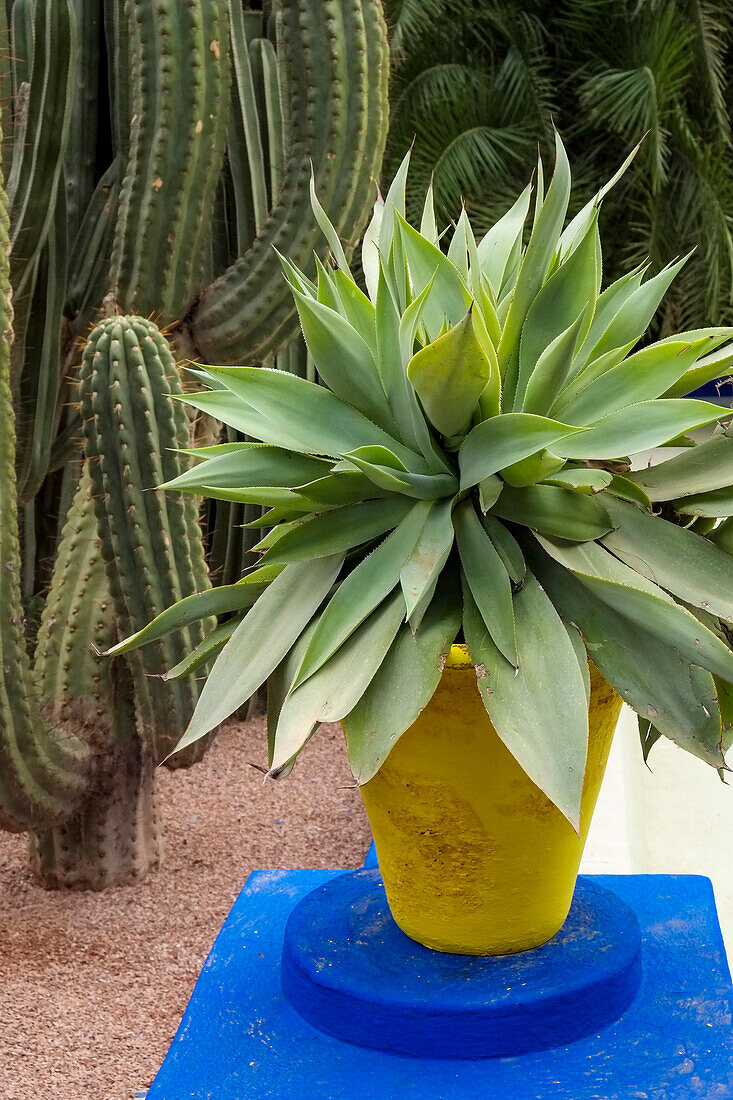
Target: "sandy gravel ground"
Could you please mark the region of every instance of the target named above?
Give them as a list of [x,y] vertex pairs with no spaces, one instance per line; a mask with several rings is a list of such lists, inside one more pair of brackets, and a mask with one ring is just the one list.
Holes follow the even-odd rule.
[[148,1087],[174,1034],[196,978],[220,925],[251,869],[301,867],[355,867],[362,862],[370,835],[359,795],[354,791],[339,727],[322,727],[289,780],[263,785],[262,777],[247,761],[262,762],[265,742],[262,718],[225,729],[202,764],[185,773],[160,772],[161,807],[166,829],[165,867],[140,885],[100,893],[46,892],[35,885],[29,873],[24,838],[0,834],[0,1097],[4,1100],[132,1100],[137,1089]]

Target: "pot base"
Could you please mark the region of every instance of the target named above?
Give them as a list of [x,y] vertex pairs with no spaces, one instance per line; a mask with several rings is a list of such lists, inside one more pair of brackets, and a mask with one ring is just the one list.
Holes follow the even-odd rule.
[[580,877],[569,915],[561,931],[541,948],[511,956],[477,957],[433,952],[410,939],[394,924],[378,870],[361,870],[334,878],[305,897],[291,913],[285,932],[281,971],[283,991],[291,1004],[312,1026],[352,1044],[419,1057],[472,1059],[513,1055],[562,1045],[599,1030],[622,1015],[636,995],[641,981],[641,937],[636,915],[613,893]]

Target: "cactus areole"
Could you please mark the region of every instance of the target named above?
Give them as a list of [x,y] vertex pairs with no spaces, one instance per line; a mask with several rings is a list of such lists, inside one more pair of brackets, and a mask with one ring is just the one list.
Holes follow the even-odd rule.
[[[200,368],[196,375],[210,387],[185,399],[259,441],[203,451],[197,466],[169,482],[169,489],[267,505],[261,563],[240,582],[257,595],[219,650],[180,748],[208,733],[267,680],[270,777],[286,775],[321,722],[342,720],[355,779],[364,787],[386,873],[418,885],[432,846],[460,875],[479,828],[475,807],[495,777],[486,755],[458,748],[462,708],[455,706],[456,752],[452,785],[431,787],[441,768],[436,721],[451,746],[451,716],[437,687],[452,643],[464,643],[476,675],[461,680],[480,703],[504,769],[525,776],[524,813],[536,819],[538,838],[557,833],[569,874],[552,920],[537,920],[535,943],[552,934],[568,904],[581,847],[595,797],[619,696],[638,712],[644,753],[663,735],[722,772],[733,715],[733,561],[724,547],[733,504],[733,444],[728,409],[685,395],[727,372],[733,358],[733,329],[717,326],[643,344],[647,324],[684,258],[650,278],[643,266],[604,287],[598,221],[603,196],[624,168],[565,225],[571,180],[569,164],[558,136],[553,177],[546,191],[536,186],[532,227],[525,233],[533,197],[530,185],[483,239],[477,242],[465,211],[450,233],[440,234],[429,193],[419,229],[404,219],[408,158],[375,212],[362,246],[366,294],[353,278],[339,239],[313,193],[314,212],[331,248],[332,262],[311,279],[285,257],[281,262],[321,384],[250,366]],[[531,834],[507,821],[502,840],[490,813],[484,822],[496,862],[521,862],[513,839]],[[430,827],[421,830],[422,811],[403,802],[409,776],[401,737],[410,739]],[[503,947],[461,942],[451,950],[517,950],[533,941],[532,931]],[[129,650],[166,630],[166,614],[115,651]],[[454,890],[457,908],[481,904],[469,878]],[[632,456],[674,443],[684,449],[652,464]],[[526,874],[511,898],[526,902],[534,887]],[[391,836],[376,820],[389,810]],[[395,853],[419,845],[420,857]],[[706,427],[696,443],[686,433]]]

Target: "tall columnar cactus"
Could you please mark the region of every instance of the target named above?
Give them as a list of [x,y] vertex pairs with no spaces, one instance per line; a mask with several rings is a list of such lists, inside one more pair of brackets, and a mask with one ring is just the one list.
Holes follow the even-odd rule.
[[[387,120],[388,47],[381,5],[375,0],[285,0],[274,5],[278,58],[287,77],[280,89],[285,137],[281,185],[266,219],[258,225],[256,197],[262,190],[262,166],[249,146],[249,168],[240,185],[250,188],[257,231],[250,248],[200,296],[184,325],[192,347],[206,362],[229,363],[262,360],[282,347],[298,331],[295,310],[283,288],[276,249],[313,273],[313,252],[321,241],[310,209],[309,180],[312,170],[316,191],[348,253],[362,230],[384,150]],[[232,42],[239,101],[247,104],[252,77],[246,36],[239,30],[236,17]]]
[[[320,243],[309,205],[310,179],[340,238],[330,246],[349,253],[367,218],[386,136],[387,44],[380,0],[264,0],[249,11],[240,0],[7,0],[0,34],[10,36],[9,63],[0,58],[0,86],[13,98],[6,128],[13,145],[4,149],[10,216],[1,205],[0,245],[0,607],[0,825],[32,831],[33,864],[44,883],[98,887],[139,877],[160,861],[153,767],[175,744],[195,704],[208,645],[195,645],[214,624],[192,619],[175,643],[160,640],[143,654],[99,661],[96,655],[182,597],[209,589],[199,517],[193,503],[155,488],[184,470],[192,426],[181,402],[178,369],[156,322],[170,326],[175,348],[190,358],[263,360],[299,374],[313,373],[301,343],[287,344],[295,329],[295,310],[283,293],[275,248],[314,273],[311,250]],[[254,535],[240,525],[259,522],[259,508],[225,504],[205,516],[211,563],[220,580],[238,581]],[[217,613],[241,609],[253,593],[235,586]],[[207,431],[215,440],[219,423],[208,418]]]

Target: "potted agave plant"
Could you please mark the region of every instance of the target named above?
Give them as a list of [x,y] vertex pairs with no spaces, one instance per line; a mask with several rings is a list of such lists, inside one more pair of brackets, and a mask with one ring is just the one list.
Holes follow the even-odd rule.
[[[338,238],[313,194],[313,211],[330,245],[333,266],[319,265],[316,283],[282,258],[318,381],[258,367],[204,367],[194,371],[208,389],[185,398],[189,404],[259,441],[199,449],[199,463],[169,487],[265,507],[260,563],[237,584],[185,599],[116,651],[144,644],[211,611],[234,613],[187,659],[186,670],[216,657],[181,747],[213,730],[266,682],[270,777],[286,775],[322,722],[342,721],[352,768],[368,811],[391,912],[407,935],[438,951],[502,955],[546,942],[564,923],[622,699],[638,712],[644,753],[662,735],[722,771],[733,714],[733,558],[733,446],[727,408],[685,396],[725,373],[733,359],[732,328],[694,330],[640,345],[655,310],[684,259],[647,278],[643,265],[603,288],[598,218],[605,187],[565,226],[572,175],[559,137],[554,174],[545,195],[539,172],[529,232],[530,186],[479,243],[464,212],[446,238],[438,232],[430,193],[418,230],[405,219],[406,160],[368,227],[362,249],[365,294],[353,276]],[[653,465],[632,456],[670,444],[684,449]],[[697,446],[685,433],[713,425]]]

